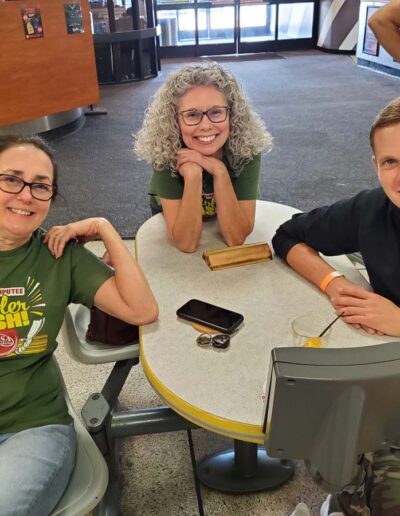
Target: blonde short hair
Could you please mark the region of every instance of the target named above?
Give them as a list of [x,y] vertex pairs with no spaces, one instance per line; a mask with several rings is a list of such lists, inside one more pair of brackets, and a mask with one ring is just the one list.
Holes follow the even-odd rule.
[[370,144],[373,151],[374,151],[374,137],[377,130],[382,128],[400,123],[400,97],[393,100],[381,110],[375,118],[370,131]]

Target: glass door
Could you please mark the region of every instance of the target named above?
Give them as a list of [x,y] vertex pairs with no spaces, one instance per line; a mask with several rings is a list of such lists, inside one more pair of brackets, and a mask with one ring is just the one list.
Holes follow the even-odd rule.
[[236,52],[236,42],[237,38],[236,31],[236,6],[233,0],[231,1],[213,1],[201,3],[198,9],[199,50],[200,55],[227,54]]
[[160,57],[194,56],[249,53],[293,49],[313,48],[314,0],[306,0],[301,2],[274,0],[267,2],[260,0],[190,0],[183,3],[179,0],[157,0],[157,17],[160,30]]
[[237,49],[237,34],[235,30],[236,10],[235,0],[199,1],[191,0],[187,2],[168,0],[158,0],[157,7],[157,19],[160,30],[160,57],[167,57],[212,55],[236,53]]
[[239,3],[239,26],[238,53],[245,53],[269,51],[304,49],[313,47],[314,13],[315,5],[314,0],[308,0],[301,2],[297,2],[289,0],[281,1],[277,0],[269,2],[242,0]]

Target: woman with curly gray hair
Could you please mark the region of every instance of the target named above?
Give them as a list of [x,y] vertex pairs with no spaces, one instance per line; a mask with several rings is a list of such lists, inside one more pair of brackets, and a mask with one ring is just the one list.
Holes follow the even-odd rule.
[[139,157],[150,163],[155,168],[150,184],[151,206],[153,214],[162,211],[166,221],[169,238],[183,252],[194,252],[201,236],[203,217],[216,215],[224,241],[230,246],[242,244],[254,227],[256,200],[259,194],[260,152],[271,147],[271,137],[261,119],[252,109],[232,74],[214,62],[201,65],[187,66],[171,74],[158,91],[146,112],[143,126],[136,136],[135,149]]

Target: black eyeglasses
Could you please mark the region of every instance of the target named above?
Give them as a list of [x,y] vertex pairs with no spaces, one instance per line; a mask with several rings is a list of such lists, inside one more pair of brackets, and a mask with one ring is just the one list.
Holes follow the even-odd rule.
[[230,108],[227,106],[215,106],[205,111],[201,111],[192,109],[179,112],[185,125],[192,126],[199,125],[203,118],[205,114],[211,122],[216,123],[220,123],[224,122],[227,118]]
[[219,334],[215,335],[205,334],[201,334],[196,338],[196,342],[199,346],[203,348],[208,347],[214,347],[220,349],[225,349],[229,346],[230,342],[230,336],[227,334]]
[[20,178],[12,175],[6,174],[0,174],[0,189],[6,193],[15,194],[19,193],[27,186],[29,187],[31,194],[35,199],[43,201],[47,201],[51,199],[55,194],[57,190],[55,186],[44,183],[36,182],[27,182]]

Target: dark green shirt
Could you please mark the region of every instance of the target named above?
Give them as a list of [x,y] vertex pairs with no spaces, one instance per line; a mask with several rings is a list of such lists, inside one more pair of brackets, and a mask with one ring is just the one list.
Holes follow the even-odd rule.
[[[174,174],[167,168],[162,170],[154,170],[149,187],[150,203],[155,210],[161,210],[161,205],[160,198],[165,199],[181,199],[183,195],[184,185],[184,181],[178,172]],[[254,156],[253,160],[246,164],[237,178],[233,176],[226,159],[222,160],[226,166],[230,175],[234,191],[238,200],[255,200],[259,198],[259,182],[261,155]],[[212,216],[216,214],[216,203],[213,184],[213,176],[207,172],[203,172],[202,210],[204,216]]]
[[96,291],[112,273],[97,257],[81,246],[72,242],[67,245],[61,258],[55,259],[49,251],[47,245],[42,243],[43,231],[39,229],[27,244],[14,250],[0,252],[0,434],[20,431],[29,428],[50,424],[66,424],[71,422],[64,399],[61,379],[56,366],[51,357],[57,345],[56,338],[62,324],[65,310],[69,303],[82,303],[91,308]]

